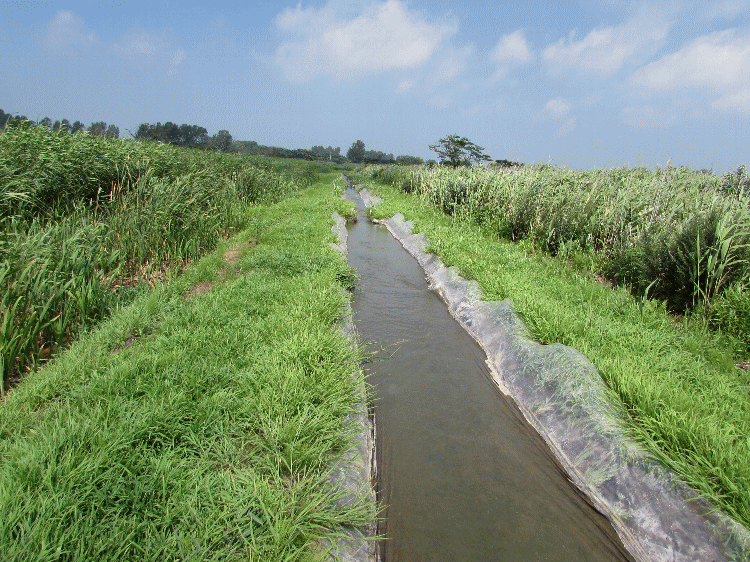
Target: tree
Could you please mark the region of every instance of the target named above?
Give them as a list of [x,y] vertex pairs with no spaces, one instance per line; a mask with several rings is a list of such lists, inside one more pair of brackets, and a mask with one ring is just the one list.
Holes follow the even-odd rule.
[[211,144],[212,148],[224,152],[229,152],[231,148],[233,140],[232,135],[226,130],[220,130],[217,134],[212,137]]
[[60,128],[63,132],[70,133],[72,127],[70,122],[68,119],[64,118],[61,122]]
[[85,126],[81,121],[77,120],[72,124],[70,131],[73,134],[86,131]]
[[107,128],[105,135],[108,137],[115,139],[119,139],[119,127],[113,124],[110,124]]
[[92,122],[88,130],[92,135],[99,136],[104,136],[106,132],[107,128],[107,122],[99,121],[101,122]]
[[406,165],[420,165],[424,163],[422,158],[414,156],[408,155],[399,155],[396,159],[396,163]]
[[48,128],[52,128],[53,122],[52,124],[52,120],[48,117],[44,117],[39,123],[39,124]]
[[365,145],[363,141],[357,139],[351,146],[347,152],[347,157],[350,161],[355,163],[359,163],[363,161],[365,157]]
[[438,144],[432,145],[428,145],[430,149],[438,154],[441,163],[456,168],[460,166],[470,166],[474,163],[479,164],[483,161],[490,161],[491,159],[489,155],[483,153],[484,148],[475,144],[467,138],[456,135],[450,135],[440,140]]

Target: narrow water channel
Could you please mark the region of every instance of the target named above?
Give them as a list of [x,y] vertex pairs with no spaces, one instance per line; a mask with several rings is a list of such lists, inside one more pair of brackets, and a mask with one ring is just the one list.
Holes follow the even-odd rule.
[[384,228],[368,221],[360,196],[350,187],[346,197],[357,204],[359,220],[348,229],[348,260],[360,276],[353,304],[356,329],[364,342],[378,342],[375,361],[365,366],[375,390],[380,501],[387,505],[381,530],[387,538],[380,545],[381,559],[387,562],[448,561],[597,561],[632,560],[608,522],[570,483],[542,439],[528,425],[512,400],[500,393],[490,379],[483,351],[450,315],[440,297],[428,289],[421,267]]

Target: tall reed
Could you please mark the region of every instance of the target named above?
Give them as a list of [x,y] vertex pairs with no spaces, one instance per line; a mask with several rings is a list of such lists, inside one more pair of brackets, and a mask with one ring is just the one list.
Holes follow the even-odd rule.
[[366,174],[414,195],[452,215],[460,215],[496,230],[498,236],[512,240],[529,239],[537,246],[553,254],[583,251],[593,253],[601,274],[632,287],[635,292],[664,300],[672,310],[683,312],[699,303],[710,303],[733,283],[746,284],[750,273],[750,197],[726,186],[726,181],[716,176],[695,173],[685,168],[657,170],[630,168],[581,172],[564,170],[544,165],[518,168],[472,168],[371,166],[365,169]]
[[2,294],[0,325],[0,392],[6,388],[9,377],[26,369],[67,343],[81,330],[106,315],[124,294],[123,286],[136,284],[141,273],[178,266],[214,249],[220,238],[245,226],[247,205],[278,200],[311,183],[316,171],[294,168],[265,159],[85,135],[71,135],[28,124],[0,130],[0,288]]

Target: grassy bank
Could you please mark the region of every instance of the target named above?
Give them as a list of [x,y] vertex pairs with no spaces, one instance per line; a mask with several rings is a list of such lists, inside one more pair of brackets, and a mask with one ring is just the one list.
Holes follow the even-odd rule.
[[247,228],[176,278],[140,296],[39,371],[31,374],[0,406],[0,558],[8,560],[301,560],[324,559],[320,537],[368,521],[372,514],[365,500],[342,509],[325,478],[329,466],[351,443],[353,429],[347,417],[362,399],[356,392],[360,358],[339,330],[352,274],[343,260],[329,247],[331,211],[345,207],[329,177],[279,204],[253,206],[246,213]]
[[220,241],[248,226],[246,207],[278,201],[311,183],[325,167],[316,163],[278,163],[273,160],[87,135],[73,135],[27,124],[0,130],[0,388],[0,394],[14,380],[75,340],[77,336],[121,305],[130,302],[139,291],[180,272],[186,264],[213,250]]
[[529,240],[517,244],[498,237],[497,224],[473,220],[473,216],[449,215],[426,198],[408,194],[362,175],[359,179],[385,200],[374,211],[375,217],[389,217],[399,211],[415,223],[415,232],[424,232],[430,241],[430,248],[448,265],[455,265],[465,277],[479,281],[487,300],[511,299],[528,326],[532,337],[544,343],[560,342],[578,349],[593,362],[612,391],[625,405],[630,416],[632,433],[649,451],[728,514],[750,528],[750,376],[733,364],[736,356],[744,351],[744,343],[707,328],[707,323],[694,316],[680,319],[669,314],[664,303],[635,296],[625,287],[612,288],[571,260],[555,258],[537,250]]

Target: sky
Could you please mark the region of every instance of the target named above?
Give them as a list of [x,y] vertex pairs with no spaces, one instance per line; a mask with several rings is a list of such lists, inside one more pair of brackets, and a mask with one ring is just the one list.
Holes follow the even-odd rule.
[[686,0],[651,3],[611,0],[505,2],[482,0],[404,0],[250,1],[240,2],[175,0],[62,2],[0,1],[0,109],[38,120],[45,117],[117,124],[123,137],[143,123],[171,122],[206,126],[210,135],[227,128],[234,138],[289,148],[341,147],[343,153],[360,138],[368,150],[435,158],[429,147],[450,133],[468,137],[494,159],[550,164],[578,170],[631,166],[684,166],[724,173],[750,161],[750,1],[699,2]]

